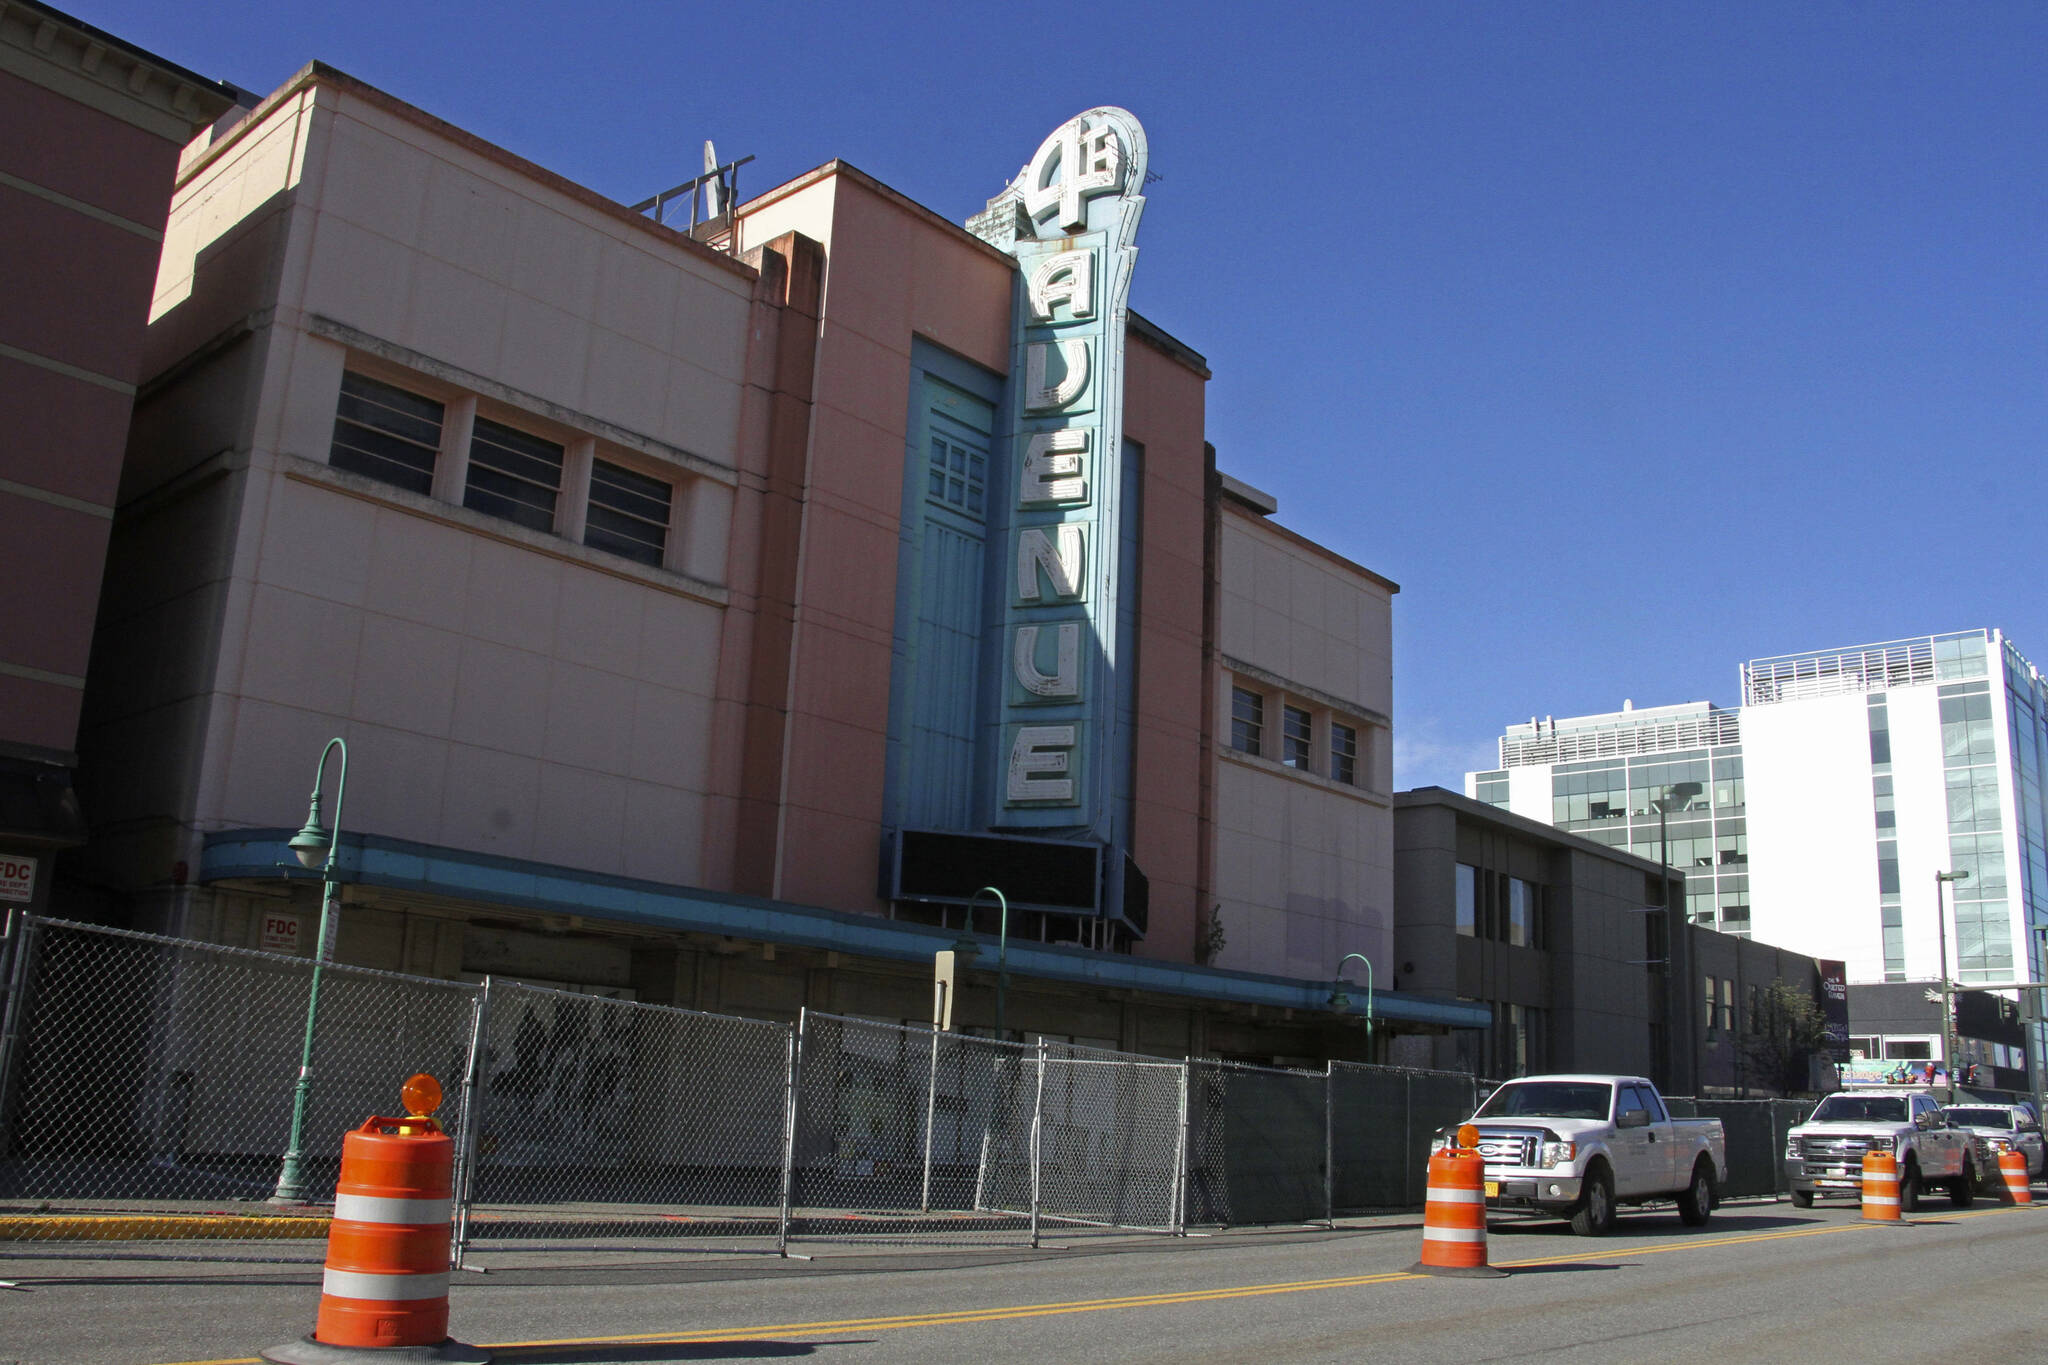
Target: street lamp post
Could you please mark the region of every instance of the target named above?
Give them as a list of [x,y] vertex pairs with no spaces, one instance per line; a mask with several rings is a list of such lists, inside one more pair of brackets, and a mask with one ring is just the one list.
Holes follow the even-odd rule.
[[[1674,804],[1682,811],[1688,807],[1691,799],[1704,791],[1703,783],[1688,781],[1666,785],[1663,796],[1651,801],[1659,816],[1660,905],[1664,921],[1664,957],[1662,963],[1666,983],[1661,1005],[1667,1020],[1665,1027],[1665,1056],[1662,1063],[1667,1081],[1680,1079],[1674,1051],[1674,1031],[1668,1022],[1673,980],[1679,980],[1673,970],[1673,964],[1688,916],[1673,924],[1668,854],[1668,815]],[[1700,1043],[1693,1031],[1699,1027],[1700,1010],[1688,1008],[1687,1036],[1692,1039],[1688,1069],[1696,1085]],[[1655,958],[1646,960],[1646,965],[1655,965]],[[1685,969],[1691,971],[1689,958]]]
[[996,1037],[1000,1041],[1006,1039],[1005,1015],[1007,982],[1007,935],[1009,908],[1003,892],[992,886],[984,886],[973,893],[968,903],[969,928],[971,932],[973,906],[984,894],[994,897],[1000,909],[998,970],[995,1024]]
[[[295,1086],[289,1140],[271,1202],[282,1204],[302,1203],[302,1135],[312,1076],[312,1059],[320,987],[324,966],[332,953],[340,885],[338,863],[340,823],[346,780],[347,748],[339,737],[329,740],[319,759],[307,822],[288,843],[303,867],[320,869],[324,884],[321,914],[309,990],[300,1068]],[[322,788],[327,757],[338,749],[341,755],[336,787],[334,825],[329,829],[321,820]]]
[[1946,913],[1944,907],[1944,884],[1963,881],[1972,875],[1968,869],[1934,873],[1937,898],[1937,923],[1940,958],[1940,976],[1939,989],[1944,1062],[1949,1075],[1950,1097],[1955,1099],[1957,1080],[1957,1064],[1952,1016],[1952,987],[1946,952]]
[[1337,965],[1329,1002],[1333,1010],[1343,1011],[1349,1008],[1349,999],[1344,990],[1345,983],[1342,977],[1343,966],[1350,961],[1357,960],[1364,965],[1366,973],[1366,1007],[1365,1014],[1368,1049],[1370,1045],[1373,1022],[1373,1008],[1374,996],[1372,964],[1368,958],[1358,953],[1349,953],[1343,957]]

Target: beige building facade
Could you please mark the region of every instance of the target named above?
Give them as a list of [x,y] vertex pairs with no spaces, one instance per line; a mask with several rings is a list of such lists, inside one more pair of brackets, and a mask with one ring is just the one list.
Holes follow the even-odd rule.
[[[1001,761],[1019,754],[1001,680],[1028,673],[1003,635],[1017,426],[1023,425],[1015,257],[836,161],[687,232],[629,210],[341,73],[316,65],[186,150],[163,243],[80,743],[96,803],[73,903],[131,926],[303,956],[315,951],[318,881],[283,866],[317,772],[340,837],[342,960],[458,980],[493,975],[660,1003],[786,1019],[805,1007],[900,1021],[930,1018],[934,954],[967,939],[983,950],[958,981],[961,1023],[988,1027],[1000,922],[990,904],[907,879],[907,835],[951,849],[968,884],[1028,876],[1040,855],[1093,859],[1071,900],[1023,901],[1008,923],[1009,1029],[1157,1053],[1293,1059],[1382,1054],[1388,1033],[1474,1027],[1480,1010],[1391,988],[1390,583],[1280,526],[1268,499],[1216,473],[1202,424],[1206,361],[1141,316],[1113,313],[1118,459],[1117,564],[1103,705],[1076,726],[1105,758],[1096,828],[1004,808]],[[1376,1034],[1329,987],[1346,953],[1374,964]],[[1238,691],[1270,708],[1270,751],[1231,743]],[[930,546],[982,545],[951,562]]]

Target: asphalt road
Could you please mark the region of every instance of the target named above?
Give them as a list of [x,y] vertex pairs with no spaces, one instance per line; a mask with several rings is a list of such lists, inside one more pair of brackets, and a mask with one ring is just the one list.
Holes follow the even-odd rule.
[[[1496,1222],[1489,1256],[1508,1276],[1484,1281],[1411,1276],[1421,1239],[1416,1217],[1369,1219],[1336,1231],[1273,1230],[1199,1239],[1099,1239],[1048,1252],[909,1253],[835,1248],[816,1260],[624,1254],[575,1269],[544,1257],[458,1278],[451,1294],[455,1335],[496,1347],[505,1365],[635,1365],[812,1357],[835,1364],[997,1362],[1401,1362],[1808,1361],[2048,1361],[2048,1209],[1930,1210],[1900,1229],[1862,1224],[1851,1206],[1725,1205],[1705,1231],[1684,1230],[1673,1213],[1628,1214],[1609,1239],[1575,1239],[1558,1223]],[[26,1287],[0,1296],[0,1363],[123,1365],[240,1359],[311,1329],[317,1272],[143,1263],[0,1261],[0,1274]]]

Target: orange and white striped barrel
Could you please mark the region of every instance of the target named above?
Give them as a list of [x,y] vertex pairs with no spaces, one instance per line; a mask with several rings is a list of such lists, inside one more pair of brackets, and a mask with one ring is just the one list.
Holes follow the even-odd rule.
[[1429,1159],[1421,1257],[1414,1270],[1429,1274],[1496,1275],[1502,1273],[1488,1268],[1486,1242],[1487,1234],[1483,1159],[1477,1152],[1452,1145]]
[[1872,1150],[1865,1153],[1862,1162],[1862,1218],[1866,1221],[1897,1223],[1902,1221],[1897,1164],[1893,1155],[1888,1151]]
[[2016,1205],[2029,1205],[2033,1203],[2025,1153],[2017,1151],[2004,1151],[1998,1155],[1998,1165],[2008,1197]]
[[314,1339],[325,1346],[385,1348],[438,1345],[447,1339],[450,1223],[452,1200],[453,1142],[430,1117],[374,1118],[346,1135]]

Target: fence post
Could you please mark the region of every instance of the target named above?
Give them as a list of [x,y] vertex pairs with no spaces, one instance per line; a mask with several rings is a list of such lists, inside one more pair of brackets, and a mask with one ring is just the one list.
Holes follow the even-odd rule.
[[480,1083],[480,1073],[486,1059],[492,977],[486,973],[481,991],[473,1002],[471,1039],[463,1081],[462,1129],[457,1144],[456,1218],[451,1263],[456,1270],[464,1268],[474,1196],[477,1153],[484,1106],[484,1091]]
[[25,999],[30,966],[33,957],[39,920],[25,913],[17,913],[13,917],[8,938],[12,951],[9,963],[4,1011],[0,1011],[0,1156],[12,1155],[13,1147],[13,1089],[20,1035],[26,1010]]
[[1415,1150],[1413,1116],[1414,1104],[1413,1091],[1414,1075],[1403,1071],[1403,1141],[1401,1151],[1402,1182],[1401,1189],[1404,1207],[1419,1202],[1415,1197],[1413,1187],[1415,1176],[1413,1155]]
[[787,1034],[785,1116],[785,1127],[777,1240],[777,1254],[787,1258],[793,1189],[793,1180],[798,1114],[798,1083],[802,1054],[801,1041],[808,1018],[808,1007],[802,1007],[798,1021]]
[[1031,1177],[1030,1186],[1030,1245],[1034,1250],[1040,1247],[1040,1226],[1042,1163],[1042,1121],[1047,1048],[1045,1039],[1041,1036],[1036,1047],[1036,1076],[1034,1106],[1030,1134]]
[[929,1212],[931,1208],[931,1193],[936,1087],[937,1082],[940,1030],[936,1020],[931,1026],[929,1045],[930,1056],[925,1121],[921,1212]]
[[1180,1071],[1180,1107],[1177,1137],[1177,1161],[1176,1180],[1178,1186],[1174,1212],[1175,1233],[1185,1237],[1187,1224],[1187,1207],[1190,1183],[1190,1119],[1192,1058],[1184,1056]]
[[1333,1231],[1335,1226],[1334,1205],[1334,1128],[1335,1060],[1326,1060],[1324,1095],[1325,1120],[1324,1129],[1324,1169],[1325,1219]]

